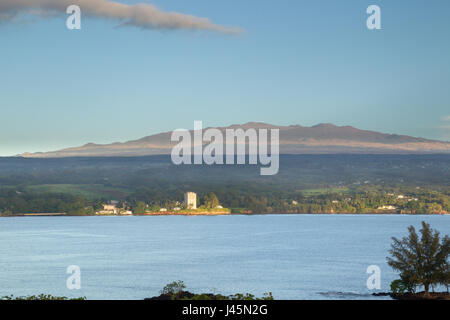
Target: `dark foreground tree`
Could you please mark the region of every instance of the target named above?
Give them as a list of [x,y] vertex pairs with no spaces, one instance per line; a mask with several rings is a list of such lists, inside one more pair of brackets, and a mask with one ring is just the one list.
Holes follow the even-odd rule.
[[186,286],[183,281],[179,280],[166,285],[160,292],[160,296],[156,296],[151,298],[147,298],[144,300],[275,300],[271,292],[267,293],[264,293],[262,297],[256,297],[255,295],[248,293],[239,293],[231,295],[226,296],[221,294],[209,293],[200,293],[196,294],[185,290]]
[[175,296],[180,294],[186,287],[186,286],[183,281],[179,280],[180,281],[175,281],[171,283],[166,285],[160,292],[163,295],[170,295]]
[[413,226],[408,227],[409,235],[400,240],[394,237],[393,242],[389,251],[392,256],[387,258],[388,264],[395,270],[400,272],[400,280],[396,280],[395,287],[400,287],[409,292],[414,293],[417,287],[423,286],[425,290],[425,295],[429,294],[430,287],[437,285],[445,285],[448,289],[450,275],[449,262],[448,260],[450,252],[450,239],[448,235],[440,239],[440,233],[432,229],[429,224],[422,222],[422,229],[420,229],[421,239],[417,234]]

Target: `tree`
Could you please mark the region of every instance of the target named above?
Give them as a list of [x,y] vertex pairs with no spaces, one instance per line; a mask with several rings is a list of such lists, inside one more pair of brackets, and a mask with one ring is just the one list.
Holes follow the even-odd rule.
[[393,242],[389,251],[392,257],[387,258],[388,264],[395,270],[400,272],[401,283],[409,292],[413,292],[417,286],[423,286],[425,290],[425,295],[428,295],[430,287],[440,283],[448,288],[450,273],[448,257],[450,253],[450,239],[448,235],[440,239],[440,233],[432,229],[429,224],[422,222],[422,229],[420,229],[421,236],[420,240],[413,226],[408,227],[409,237],[405,237],[400,240],[394,237],[392,238]]
[[203,201],[203,205],[207,208],[216,208],[218,205],[219,207],[219,201],[216,195],[212,192],[211,192],[204,196]]
[[175,297],[181,293],[186,287],[186,286],[183,281],[179,280],[180,281],[175,281],[171,283],[166,285],[161,291],[160,293],[163,295],[169,295],[173,297]]
[[146,210],[146,204],[144,202],[140,201],[139,201],[133,209],[134,209],[134,213],[137,214],[145,214]]
[[161,208],[161,207],[157,205],[153,205],[150,207],[150,211],[155,212],[159,212]]

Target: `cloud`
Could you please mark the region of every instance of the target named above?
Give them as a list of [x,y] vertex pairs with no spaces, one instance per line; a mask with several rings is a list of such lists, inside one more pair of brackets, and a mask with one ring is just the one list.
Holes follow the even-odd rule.
[[445,116],[441,117],[441,124],[440,124],[436,126],[435,127],[440,133],[442,141],[443,140],[449,140],[450,138],[450,115]]
[[210,19],[198,17],[191,15],[174,12],[166,12],[153,5],[147,4],[140,4],[130,5],[108,0],[0,0],[0,20],[5,21],[13,18],[19,14],[26,12],[44,17],[51,15],[56,12],[66,13],[67,6],[74,4],[80,6],[82,15],[115,20],[123,24],[147,29],[168,30],[204,30],[227,34],[238,34],[242,32],[242,29],[235,27],[228,27],[212,23]]

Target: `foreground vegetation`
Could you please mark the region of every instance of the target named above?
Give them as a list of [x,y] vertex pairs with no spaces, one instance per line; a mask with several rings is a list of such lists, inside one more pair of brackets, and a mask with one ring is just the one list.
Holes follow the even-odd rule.
[[21,296],[12,296],[14,295],[0,297],[0,300],[86,300],[86,297],[70,298],[63,296],[54,296],[47,294],[39,294],[41,295]]
[[[274,300],[272,293],[266,293],[260,298],[248,293],[242,294],[241,293],[225,296],[220,294],[206,293],[195,294],[185,290],[186,286],[183,281],[176,281],[166,285],[160,292],[160,295],[152,298],[147,298],[144,300]],[[47,294],[39,294],[41,295],[21,296],[12,296],[14,295],[0,297],[0,300],[86,300],[86,297],[70,298],[63,296],[54,296]]]
[[[391,256],[387,258],[388,264],[395,270],[400,272],[400,279],[394,280],[391,284],[392,296],[399,299],[406,298],[410,299],[423,298],[439,298],[450,299],[448,292],[450,282],[450,265],[449,261],[450,249],[450,238],[447,234],[441,239],[438,231],[432,229],[429,224],[422,222],[421,237],[419,238],[414,227],[408,227],[409,235],[401,239],[394,238],[390,252]],[[446,288],[447,292],[438,293],[434,293],[435,286],[441,286]],[[417,288],[424,288],[424,292],[417,292]],[[430,295],[430,287],[433,291]]]
[[243,294],[241,293],[225,296],[220,294],[206,293],[195,294],[185,290],[186,286],[183,281],[176,281],[167,285],[160,291],[160,295],[152,298],[148,298],[145,300],[274,300],[272,293],[266,293],[260,298],[248,293]]

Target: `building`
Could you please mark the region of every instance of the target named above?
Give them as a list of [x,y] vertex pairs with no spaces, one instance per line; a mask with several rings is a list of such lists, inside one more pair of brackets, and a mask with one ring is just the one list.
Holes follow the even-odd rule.
[[184,196],[184,202],[188,210],[189,209],[197,209],[197,197],[196,193],[192,192],[186,192]]
[[379,210],[396,210],[397,208],[397,207],[390,205],[384,205],[377,208]]
[[103,204],[103,209],[95,213],[98,215],[131,215],[134,213],[126,208],[124,204],[122,204],[122,207],[118,207],[120,201],[112,200],[107,203],[108,204]]
[[103,204],[103,210],[100,211],[95,214],[102,215],[117,215],[119,212],[119,210],[115,204]]
[[106,211],[111,211],[115,213],[118,211],[117,206],[115,205],[109,204],[107,205],[103,205],[103,210]]

